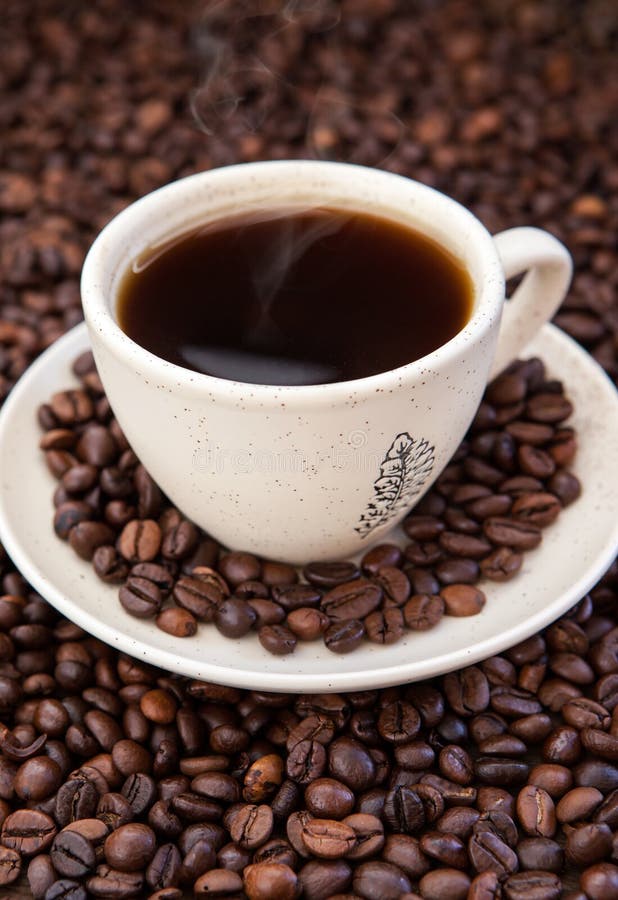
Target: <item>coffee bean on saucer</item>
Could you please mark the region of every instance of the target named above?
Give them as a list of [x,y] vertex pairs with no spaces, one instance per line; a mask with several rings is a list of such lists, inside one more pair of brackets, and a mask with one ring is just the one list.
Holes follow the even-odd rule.
[[348,562],[317,562],[308,564],[303,570],[303,574],[308,582],[318,587],[326,589],[330,589],[347,582],[353,581],[360,575],[358,568],[354,563]]
[[161,593],[157,585],[145,578],[130,576],[119,592],[119,599],[124,609],[132,615],[141,618],[153,618],[158,614],[162,601]]
[[147,519],[134,519],[124,527],[118,539],[117,546],[119,551],[126,560],[131,563],[148,562],[155,558],[161,545],[161,531],[159,526],[155,521]]
[[351,619],[333,624],[328,627],[323,634],[323,638],[325,646],[334,653],[347,653],[352,651],[361,644],[365,634],[365,628],[362,622],[356,619]]
[[445,614],[453,616],[465,616],[474,615],[481,611],[485,604],[486,600],[484,593],[480,590],[470,585],[462,584],[452,584],[446,586],[441,589],[440,594],[445,606]]
[[257,617],[255,612],[246,601],[235,597],[231,597],[223,600],[216,610],[214,617],[214,622],[218,630],[227,637],[238,638],[247,634],[253,626]]
[[288,628],[283,625],[274,624],[272,625],[264,625],[259,629],[258,634],[260,642],[267,650],[275,655],[286,655],[293,652],[297,641],[295,634]]
[[107,583],[114,584],[122,584],[126,579],[129,573],[129,565],[120,555],[112,545],[102,545],[95,550],[92,561],[94,570],[101,580]]

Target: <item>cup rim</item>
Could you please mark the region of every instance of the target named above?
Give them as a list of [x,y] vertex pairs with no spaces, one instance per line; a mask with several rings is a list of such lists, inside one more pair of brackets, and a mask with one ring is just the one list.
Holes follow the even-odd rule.
[[[83,311],[88,328],[115,358],[159,384],[186,391],[192,396],[206,395],[218,401],[232,403],[248,398],[270,407],[285,405],[286,400],[309,405],[329,405],[344,398],[393,390],[421,376],[435,374],[439,369],[453,361],[470,345],[486,337],[501,314],[504,297],[504,273],[492,236],[476,216],[453,198],[425,184],[395,173],[342,162],[301,159],[290,159],[239,163],[199,172],[167,184],[136,200],[112,218],[97,235],[86,256],[82,270],[80,286]],[[478,292],[473,312],[463,328],[448,341],[424,356],[390,370],[351,380],[309,385],[269,385],[230,380],[188,369],[165,360],[135,342],[121,329],[113,315],[103,288],[105,261],[109,245],[116,245],[124,233],[144,217],[150,217],[160,205],[185,188],[222,178],[263,176],[287,170],[301,169],[319,177],[320,170],[329,175],[343,170],[397,186],[400,190],[430,199],[445,209],[450,206],[474,233],[474,242],[483,258],[481,278],[473,279]]]

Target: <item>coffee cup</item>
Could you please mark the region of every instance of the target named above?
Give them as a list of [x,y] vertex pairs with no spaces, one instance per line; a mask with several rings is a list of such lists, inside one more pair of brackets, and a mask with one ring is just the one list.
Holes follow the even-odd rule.
[[[535,228],[517,227],[492,237],[473,214],[445,194],[399,175],[348,164],[290,160],[235,165],[189,176],[147,195],[118,214],[97,237],[85,260],[81,284],[83,307],[98,370],[116,418],[141,462],[177,507],[225,546],[296,564],[353,555],[382,540],[426,492],[449,461],[473,419],[489,378],[503,370],[556,311],[569,285],[573,263],[567,251],[552,235]],[[289,210],[320,205],[386,218],[427,236],[454,256],[470,275],[473,292],[470,316],[457,334],[427,355],[387,371],[354,380],[306,385],[249,384],[192,371],[159,357],[132,340],[118,325],[117,304],[121,280],[133,261],[178,235],[261,209]],[[505,279],[525,274],[522,282],[505,303]]]

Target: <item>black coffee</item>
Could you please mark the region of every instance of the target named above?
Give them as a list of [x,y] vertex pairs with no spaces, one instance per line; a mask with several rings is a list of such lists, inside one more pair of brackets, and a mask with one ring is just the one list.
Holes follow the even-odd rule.
[[127,335],[154,354],[180,366],[226,379],[252,383],[291,385],[327,383],[356,379],[393,369],[430,353],[458,333],[469,318],[474,294],[470,277],[459,261],[434,241],[400,224],[373,215],[319,207],[304,212],[272,211],[223,221],[186,234],[146,253],[122,279],[118,299],[118,322]]

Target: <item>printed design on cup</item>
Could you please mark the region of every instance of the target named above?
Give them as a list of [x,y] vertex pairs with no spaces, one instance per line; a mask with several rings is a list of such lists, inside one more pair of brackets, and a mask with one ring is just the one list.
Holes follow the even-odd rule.
[[434,447],[423,438],[415,439],[406,431],[396,436],[380,465],[380,473],[373,486],[374,494],[372,501],[368,503],[366,511],[362,514],[355,530],[363,539],[373,531],[386,523],[411,504],[412,498],[420,493],[431,473],[434,465]]

